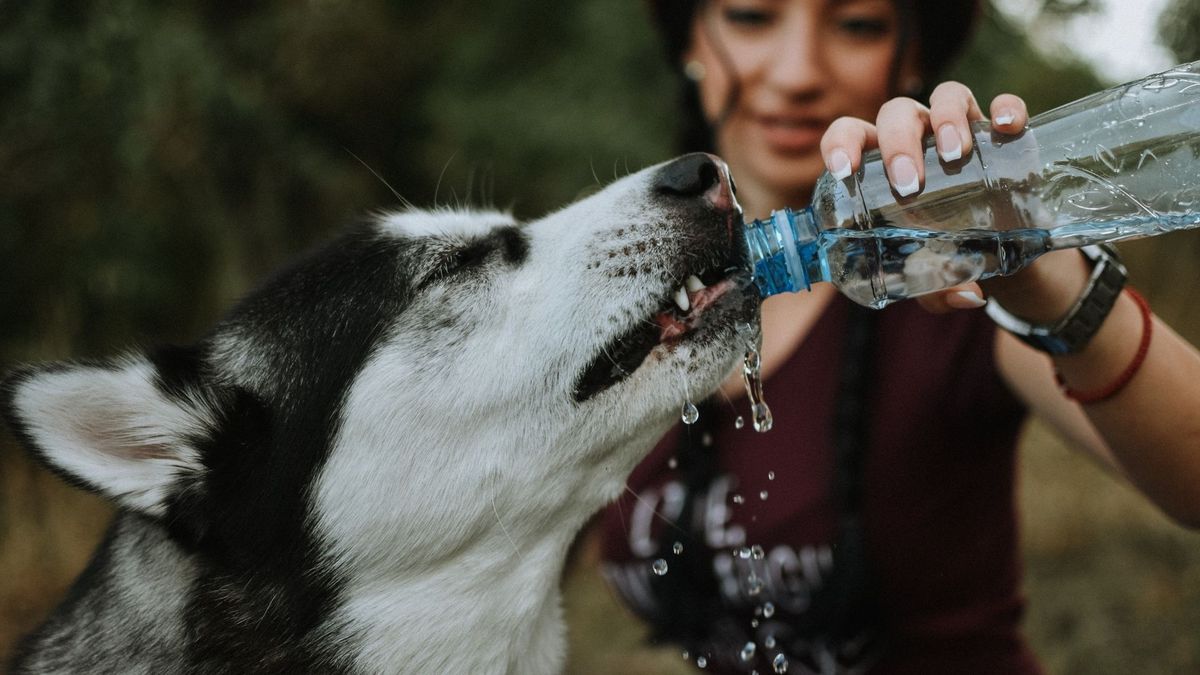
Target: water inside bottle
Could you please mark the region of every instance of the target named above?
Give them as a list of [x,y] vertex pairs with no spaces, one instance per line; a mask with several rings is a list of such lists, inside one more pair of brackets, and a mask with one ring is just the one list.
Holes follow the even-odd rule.
[[860,304],[879,309],[895,301],[963,284],[1017,271],[1048,251],[1142,237],[1200,226],[1200,214],[1137,217],[1085,224],[1075,223],[1050,229],[1028,228],[1000,231],[973,229],[951,231],[882,227],[869,230],[831,229],[819,234],[818,245],[825,268],[831,270],[832,280],[846,296]]

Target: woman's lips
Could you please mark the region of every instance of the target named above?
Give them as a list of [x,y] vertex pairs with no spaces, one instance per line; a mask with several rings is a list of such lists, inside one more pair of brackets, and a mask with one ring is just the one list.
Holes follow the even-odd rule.
[[810,152],[818,147],[821,139],[828,125],[826,121],[810,118],[796,118],[773,116],[759,116],[758,121],[764,139],[768,146],[777,151],[791,154]]

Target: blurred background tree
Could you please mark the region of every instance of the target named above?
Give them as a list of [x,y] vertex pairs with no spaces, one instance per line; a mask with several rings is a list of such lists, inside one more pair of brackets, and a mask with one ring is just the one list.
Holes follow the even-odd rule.
[[[28,0],[0,5],[0,367],[15,361],[110,354],[132,343],[193,340],[251,283],[288,257],[376,208],[400,206],[396,193],[418,205],[459,203],[509,208],[519,217],[537,216],[629,171],[673,155],[675,86],[638,0],[546,4],[540,0],[275,0],[257,3],[211,0],[152,3],[129,0]],[[1177,533],[1130,497],[1108,498],[1114,482],[1053,453],[1029,473],[1057,475],[1065,484],[1034,483],[1024,504],[1030,524],[1031,633],[1041,654],[1065,672],[1128,672],[1127,664],[1200,669],[1196,606],[1200,557]],[[0,445],[0,662],[17,635],[36,623],[82,566],[108,518],[107,507],[32,466],[5,434]],[[988,11],[973,48],[951,75],[974,86],[982,101],[1003,90],[1019,93],[1039,112],[1109,84],[1081,61],[1043,56],[1000,12]],[[1177,236],[1128,248],[1136,280],[1150,291],[1160,312],[1196,341],[1200,322],[1181,279],[1195,280],[1196,240]],[[1182,60],[1199,58],[1200,0],[1174,0],[1161,25],[1166,42]],[[573,672],[613,672],[610,615],[600,615],[604,645],[574,644]],[[572,617],[589,620],[578,608],[604,604],[593,574],[573,574]],[[1039,22],[1093,10],[1095,0],[1040,0]],[[1165,638],[1151,639],[1130,626],[1147,618]],[[1139,599],[1146,578],[1160,586],[1154,601]],[[1191,604],[1163,612],[1164,598]],[[1031,444],[1053,444],[1033,430]],[[1079,590],[1065,599],[1059,585]],[[631,627],[629,653],[639,636]]]
[[1165,45],[1173,52],[1179,61],[1188,62],[1200,59],[1200,3],[1195,0],[1173,0],[1160,17],[1158,25]]

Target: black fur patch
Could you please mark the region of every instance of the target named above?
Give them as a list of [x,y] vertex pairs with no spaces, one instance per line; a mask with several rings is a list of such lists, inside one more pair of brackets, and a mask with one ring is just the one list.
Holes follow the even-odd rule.
[[[245,391],[216,391],[222,407],[217,431],[200,447],[206,474],[202,485],[181,489],[171,507],[172,533],[198,550],[204,569],[187,609],[191,640],[189,658],[197,667],[246,672],[330,672],[336,670],[326,655],[313,650],[311,632],[325,616],[338,592],[339,582],[321,571],[309,528],[308,489],[324,462],[337,433],[338,412],[350,385],[379,340],[406,304],[409,290],[398,266],[404,242],[379,236],[365,225],[282,272],[236,307],[218,330],[232,329],[252,342],[255,354],[271,372],[274,390],[266,403]],[[191,380],[185,354],[173,353],[162,383],[168,389]]]

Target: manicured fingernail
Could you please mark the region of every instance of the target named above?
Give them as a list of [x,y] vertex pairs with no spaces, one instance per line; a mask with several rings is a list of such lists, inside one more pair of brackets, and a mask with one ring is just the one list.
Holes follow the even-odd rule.
[[851,165],[849,157],[847,153],[841,149],[835,149],[830,153],[829,160],[829,166],[831,174],[835,179],[842,180],[850,176],[851,172]]
[[941,158],[947,162],[958,160],[962,157],[962,143],[957,130],[953,124],[948,123],[941,126],[937,133],[937,142]]
[[920,187],[916,166],[912,159],[905,155],[897,155],[890,163],[888,172],[893,186],[899,196],[904,197],[916,193]]
[[967,306],[974,308],[982,307],[987,304],[984,299],[974,292],[970,291],[959,291],[954,294],[958,296],[964,300]]
[[1011,110],[1005,109],[995,116],[993,120],[995,125],[1010,125],[1015,119],[1015,114]]

